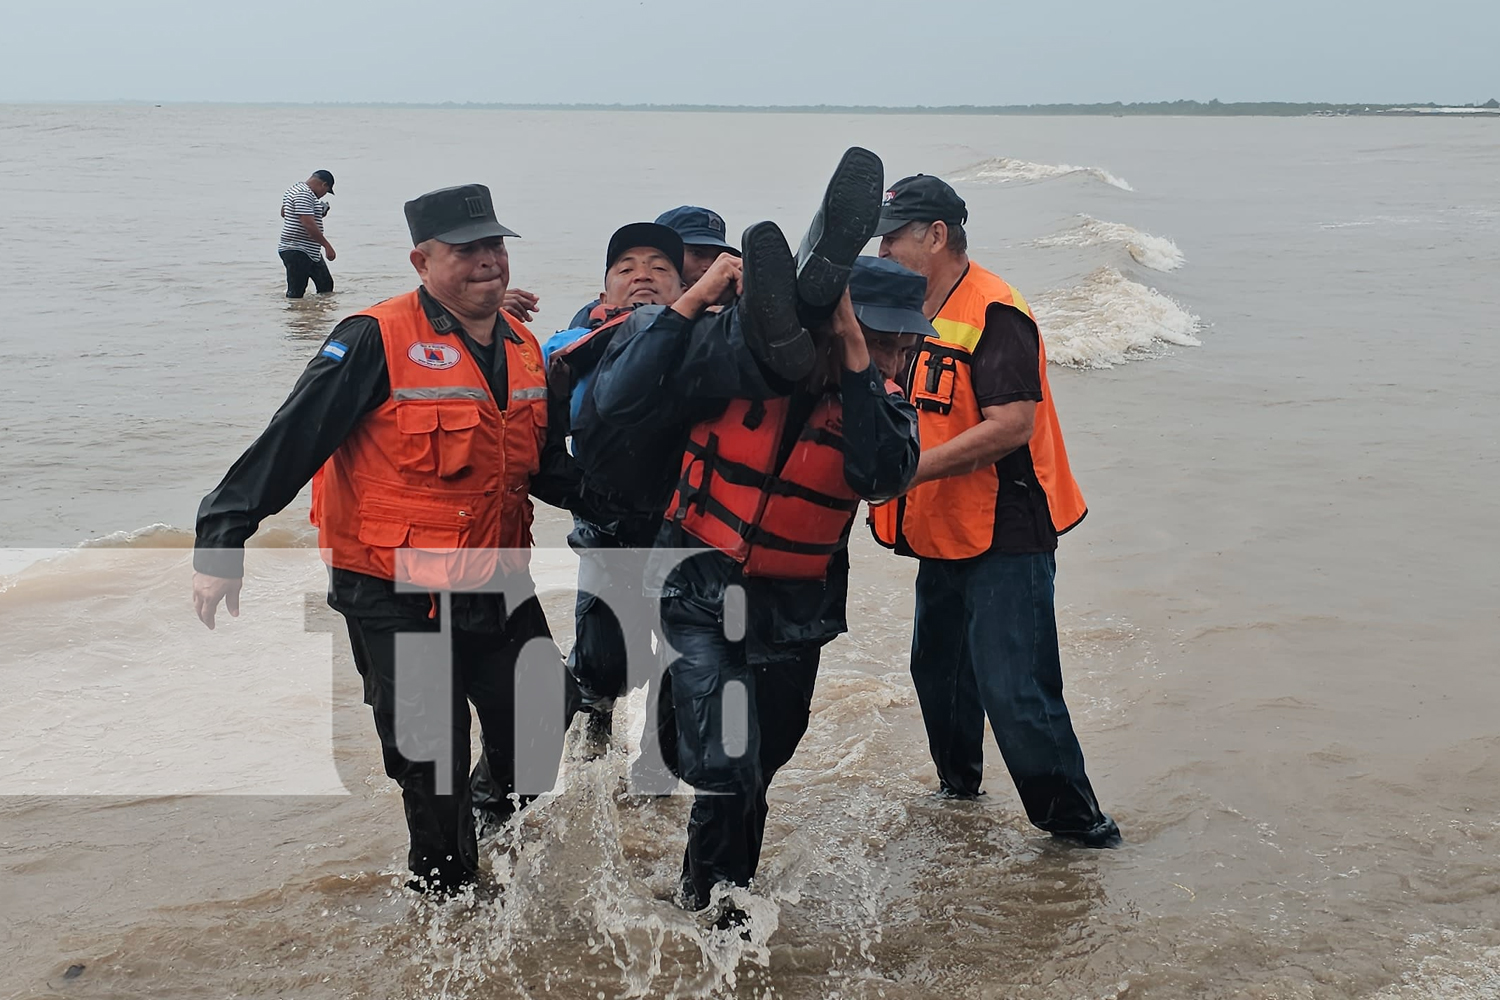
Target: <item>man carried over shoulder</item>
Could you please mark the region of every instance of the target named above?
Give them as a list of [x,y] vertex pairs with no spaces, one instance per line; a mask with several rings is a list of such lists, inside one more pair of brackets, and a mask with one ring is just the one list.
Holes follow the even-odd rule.
[[[821,647],[845,629],[849,530],[861,499],[880,501],[901,493],[915,474],[918,451],[914,411],[889,387],[874,364],[846,288],[860,249],[874,230],[882,181],[880,160],[867,150],[851,149],[836,172],[797,259],[774,223],[758,223],[744,233],[744,260],[723,256],[672,307],[640,309],[614,339],[602,360],[591,396],[599,422],[681,442],[675,478],[657,548],[696,552],[668,571],[660,595],[660,623],[667,648],[676,654],[662,680],[660,740],[665,763],[698,791],[689,820],[679,902],[690,910],[706,908],[719,885],[746,886],[758,867],[767,815],[766,788],[806,731]],[[726,905],[709,917],[721,928],[743,922],[744,913]],[[813,335],[802,327],[806,317],[815,317]]]

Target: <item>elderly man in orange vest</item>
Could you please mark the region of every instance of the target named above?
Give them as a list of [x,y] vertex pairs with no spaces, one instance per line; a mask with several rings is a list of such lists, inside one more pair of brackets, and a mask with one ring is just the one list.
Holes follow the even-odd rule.
[[561,439],[549,430],[547,391],[539,346],[522,322],[502,310],[509,282],[508,229],[498,223],[488,187],[474,184],[432,191],[405,204],[420,287],[344,320],[334,329],[269,424],[199,507],[192,592],[198,616],[212,629],[220,600],[237,616],[245,543],[265,518],[285,507],[313,479],[312,517],[330,565],[329,604],[343,615],[383,749],[386,771],[403,789],[414,888],[446,894],[474,881],[478,861],[471,801],[469,702],[476,708],[483,730],[483,753],[472,782],[489,820],[502,822],[516,807],[514,677],[519,659],[540,655],[554,666],[559,700],[555,742],[539,750],[554,770],[561,751],[562,664],[518,552],[531,546],[532,495],[559,506],[571,506],[578,478]]
[[919,561],[911,668],[943,796],[971,799],[981,793],[985,714],[1031,822],[1058,837],[1093,848],[1119,845],[1119,828],[1099,808],[1065,704],[1054,608],[1055,553],[1058,536],[1082,521],[1087,508],[1071,474],[1047,378],[1044,347],[1027,304],[1005,281],[967,258],[966,204],[950,186],[936,177],[918,175],[900,180],[886,193],[879,226],[880,254],[927,277],[925,311],[938,335],[922,344],[908,373],[907,397],[918,409],[922,451],[914,485],[902,498],[874,509],[872,520],[878,541]]

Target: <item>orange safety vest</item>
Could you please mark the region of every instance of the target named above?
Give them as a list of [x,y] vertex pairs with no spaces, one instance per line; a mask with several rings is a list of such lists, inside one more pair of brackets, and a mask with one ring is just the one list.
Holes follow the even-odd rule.
[[[986,312],[992,303],[1012,306],[1036,323],[1023,297],[996,275],[972,263],[933,321],[938,338],[928,338],[920,347],[911,370],[908,397],[918,410],[920,438],[924,449],[943,444],[983,420],[972,384],[970,362],[984,331]],[[904,554],[937,559],[962,559],[984,554],[995,545],[996,515],[1000,487],[997,466],[991,465],[967,474],[921,483],[901,498],[871,508],[871,524],[877,541]],[[1028,445],[1035,475],[1045,494],[1055,530],[1060,535],[1075,526],[1088,513],[1082,494],[1071,473],[1047,377],[1045,349],[1039,336],[1038,347],[1042,401],[1037,404],[1034,429]]]
[[787,579],[824,579],[832,556],[844,546],[860,500],[844,480],[841,404],[831,393],[818,402],[783,464],[776,468],[791,399],[785,397],[766,401],[733,400],[721,416],[694,426],[685,450],[680,483],[665,514],[690,534],[741,563],[747,576]]
[[538,344],[522,323],[501,312],[515,337],[498,337],[506,356],[510,395],[503,410],[496,403],[484,373],[459,336],[435,332],[415,291],[382,302],[361,314],[378,319],[389,373],[390,396],[365,417],[314,477],[311,520],[319,529],[319,544],[331,566],[435,590],[466,590],[488,582],[497,570],[499,549],[529,549],[533,514],[529,493],[530,477],[538,470],[547,423],[547,393]]

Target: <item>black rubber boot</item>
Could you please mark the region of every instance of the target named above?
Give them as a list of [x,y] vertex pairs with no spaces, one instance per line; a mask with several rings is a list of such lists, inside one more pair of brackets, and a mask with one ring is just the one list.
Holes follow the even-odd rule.
[[1098,849],[1113,849],[1123,846],[1123,838],[1114,820],[1105,814],[1099,822],[1089,829],[1081,832],[1052,832],[1055,838],[1077,846]]
[[873,235],[878,224],[884,187],[882,162],[876,154],[860,147],[852,147],[845,152],[828,185],[822,202],[802,242],[796,258],[798,296],[804,306],[803,319],[815,321],[829,316],[846,287],[853,263]]
[[742,237],[743,269],[743,291],[736,306],[739,322],[748,347],[765,367],[785,381],[796,382],[806,377],[815,364],[816,356],[811,336],[804,330],[798,317],[796,265],[783,233],[773,222],[760,222],[746,229]]

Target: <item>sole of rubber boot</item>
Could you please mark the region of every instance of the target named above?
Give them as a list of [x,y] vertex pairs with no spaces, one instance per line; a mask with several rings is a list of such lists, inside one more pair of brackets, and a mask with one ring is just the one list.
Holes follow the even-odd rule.
[[828,185],[823,200],[797,253],[797,291],[803,302],[817,309],[829,307],[836,303],[846,287],[853,263],[873,235],[878,224],[884,187],[883,163],[875,153],[860,147],[852,147],[845,152]]
[[816,354],[811,337],[803,328],[798,316],[796,264],[784,235],[774,222],[761,222],[748,227],[742,236],[743,290],[737,303],[740,325],[749,347],[759,361],[778,376],[790,382],[799,381],[807,376],[816,362]]

